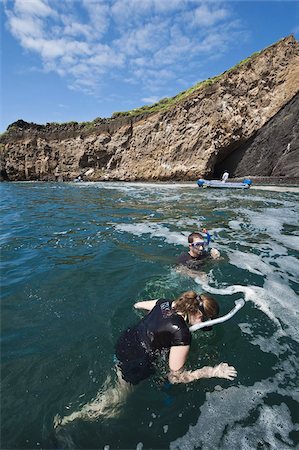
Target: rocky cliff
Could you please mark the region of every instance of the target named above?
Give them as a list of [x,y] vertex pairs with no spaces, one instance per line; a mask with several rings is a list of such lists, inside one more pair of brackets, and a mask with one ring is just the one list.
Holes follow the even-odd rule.
[[221,162],[215,166],[214,173],[216,177],[220,177],[224,170],[228,170],[236,177],[241,177],[249,173],[251,177],[286,177],[290,179],[299,177],[299,93],[298,93],[272,118],[245,143]]
[[219,176],[224,167],[234,176],[298,176],[298,139],[299,45],[293,36],[289,36],[248,59],[220,76],[201,84],[160,111],[138,115],[131,114],[113,119],[98,119],[89,124],[56,124],[39,125],[18,121],[11,125],[1,137],[2,178],[9,180],[70,180],[89,171],[89,180],[192,180],[202,177]]

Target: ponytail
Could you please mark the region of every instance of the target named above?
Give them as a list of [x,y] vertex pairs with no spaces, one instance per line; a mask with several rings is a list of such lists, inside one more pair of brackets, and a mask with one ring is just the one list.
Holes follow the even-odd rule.
[[176,312],[182,314],[184,318],[190,321],[190,317],[196,314],[200,311],[203,316],[203,320],[211,319],[215,319],[219,314],[219,307],[217,303],[213,297],[208,294],[198,294],[194,291],[186,291],[179,296],[173,303],[172,309]]

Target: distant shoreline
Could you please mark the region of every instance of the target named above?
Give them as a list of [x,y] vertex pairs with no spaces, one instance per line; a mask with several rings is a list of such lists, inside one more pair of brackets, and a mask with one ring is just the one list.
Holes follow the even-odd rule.
[[243,181],[244,178],[248,178],[252,181],[254,185],[273,185],[294,186],[299,186],[299,177],[289,177],[291,178],[283,177],[263,177],[247,176],[249,177],[235,178],[231,178],[230,181]]
[[[69,180],[64,182],[54,181],[24,180],[17,181],[5,181],[4,183],[44,183],[51,183],[55,184],[64,183],[76,184],[78,187],[84,185],[91,185],[99,183],[108,184],[108,183],[141,186],[158,186],[156,185],[167,186],[172,188],[181,187],[190,187],[197,188],[196,180],[192,181],[177,181],[173,180],[165,181],[143,181],[139,180],[137,181],[111,180],[87,180],[80,183],[75,183]],[[271,177],[244,177],[242,178],[230,178],[229,181],[238,182],[243,181],[244,178],[248,178],[252,180],[253,184],[249,190],[263,190],[281,192],[290,192],[299,193],[299,178]]]
[[295,187],[296,186],[290,186],[284,185],[286,186],[281,185],[277,186],[278,185],[259,185],[257,186],[253,186],[249,189],[258,190],[263,190],[279,192],[290,192],[299,193],[299,186]]

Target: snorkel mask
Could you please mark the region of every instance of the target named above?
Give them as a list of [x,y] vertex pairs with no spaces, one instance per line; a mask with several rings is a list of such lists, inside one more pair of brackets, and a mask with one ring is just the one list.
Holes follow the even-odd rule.
[[197,250],[199,252],[208,252],[209,243],[211,239],[211,237],[209,233],[204,231],[205,232],[196,232],[195,234],[200,237],[199,238],[200,240],[193,242],[189,244],[190,246],[193,250]]
[[[212,237],[210,233],[205,229],[201,230],[203,231],[198,231],[195,233],[193,234],[197,234],[200,238],[200,241],[194,242],[190,244],[193,249],[195,249],[200,250],[204,252],[208,252],[209,245]],[[202,247],[201,249],[199,248]]]

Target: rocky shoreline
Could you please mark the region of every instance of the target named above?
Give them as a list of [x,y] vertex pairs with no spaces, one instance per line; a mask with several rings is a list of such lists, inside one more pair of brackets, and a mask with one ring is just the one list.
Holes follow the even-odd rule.
[[[229,178],[229,182],[242,182],[244,178],[252,179],[253,186],[271,186],[294,187],[299,187],[299,177],[288,178],[286,177],[253,177],[247,176],[240,178]],[[100,182],[107,183],[121,183],[140,184],[147,184],[170,185],[168,184],[177,185],[184,185],[188,186],[193,185],[197,187],[196,180],[193,181],[175,180],[164,181],[160,180],[151,181],[145,180],[132,181],[128,180],[100,180],[96,181],[86,180],[82,182],[92,183],[96,183]],[[54,182],[52,181],[28,180],[21,180],[17,181],[14,181],[14,183],[22,183],[27,182],[31,183],[48,182]],[[60,181],[66,183],[72,182],[72,180],[68,181]],[[9,182],[11,181],[5,180],[0,180],[3,182]],[[59,181],[53,181],[56,183]]]

